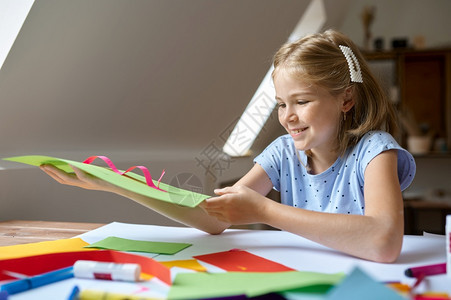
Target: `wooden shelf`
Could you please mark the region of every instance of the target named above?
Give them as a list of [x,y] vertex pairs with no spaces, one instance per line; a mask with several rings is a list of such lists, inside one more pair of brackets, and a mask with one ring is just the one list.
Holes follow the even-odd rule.
[[451,152],[442,153],[440,152],[428,152],[430,153],[422,154],[414,154],[412,155],[416,158],[426,158],[443,159],[451,159]]
[[[394,69],[389,70],[395,74],[389,74],[394,80],[388,84],[398,88],[399,93],[398,109],[411,111],[417,123],[429,128],[435,138],[442,138],[446,139],[448,149],[451,149],[451,48],[444,48],[442,49],[426,49],[422,50],[406,49],[399,49],[391,51],[371,52],[363,52],[364,55],[370,65],[383,61],[390,61],[394,64]],[[406,147],[406,138],[407,134],[404,131],[400,141]],[[387,74],[379,74],[379,78],[388,77]]]
[[418,50],[410,48],[404,48],[406,49],[401,49],[385,51],[362,51],[362,53],[368,61],[377,60],[396,59],[400,56],[406,55],[423,56],[428,56],[432,55],[445,54],[450,52],[451,48],[431,48]]

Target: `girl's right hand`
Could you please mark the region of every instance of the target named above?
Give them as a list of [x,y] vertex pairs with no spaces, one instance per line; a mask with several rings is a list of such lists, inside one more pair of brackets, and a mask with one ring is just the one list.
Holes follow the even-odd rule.
[[58,182],[62,184],[79,187],[84,189],[93,190],[108,191],[113,192],[116,187],[113,185],[105,181],[91,175],[73,166],[71,166],[75,173],[67,173],[57,168],[52,165],[41,165],[40,168],[42,170],[51,177]]

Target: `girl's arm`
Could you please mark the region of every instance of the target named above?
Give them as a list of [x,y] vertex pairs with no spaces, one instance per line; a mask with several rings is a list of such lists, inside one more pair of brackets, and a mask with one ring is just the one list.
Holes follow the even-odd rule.
[[85,189],[112,192],[128,198],[157,212],[169,218],[184,224],[212,234],[219,234],[231,225],[215,218],[210,216],[199,206],[194,208],[186,207],[150,198],[121,188],[90,175],[72,166],[74,170],[75,174],[70,174],[62,171],[50,165],[44,165],[40,168],[58,182],[62,184],[80,187]]
[[262,223],[302,236],[331,248],[362,258],[379,262],[392,262],[396,260],[401,250],[404,229],[403,202],[397,171],[397,150],[390,150],[382,153],[374,158],[366,168],[364,192],[365,198],[365,215],[351,215],[317,212],[301,209],[277,203],[244,186],[236,185],[232,187],[216,191],[219,197],[207,199],[203,207],[213,216],[224,222],[233,224]]

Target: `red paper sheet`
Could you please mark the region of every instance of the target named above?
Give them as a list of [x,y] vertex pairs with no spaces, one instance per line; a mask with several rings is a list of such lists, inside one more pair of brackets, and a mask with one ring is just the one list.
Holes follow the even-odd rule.
[[72,266],[78,260],[89,260],[105,262],[124,263],[136,263],[141,265],[142,272],[152,275],[171,286],[171,280],[170,269],[158,262],[150,258],[144,256],[109,250],[101,250],[97,251],[84,251],[46,254],[12,259],[0,260],[0,280],[14,279],[1,271],[5,270],[15,272],[31,276],[40,274],[62,268]]
[[253,254],[243,250],[233,249],[228,251],[196,256],[194,258],[218,267],[227,271],[236,272],[272,272],[293,271],[293,269],[278,263]]

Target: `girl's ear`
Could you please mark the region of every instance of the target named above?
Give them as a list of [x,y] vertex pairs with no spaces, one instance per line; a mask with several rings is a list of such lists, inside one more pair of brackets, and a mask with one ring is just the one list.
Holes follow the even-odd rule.
[[347,112],[353,107],[355,103],[354,96],[354,88],[351,86],[345,89],[341,110],[345,113]]

